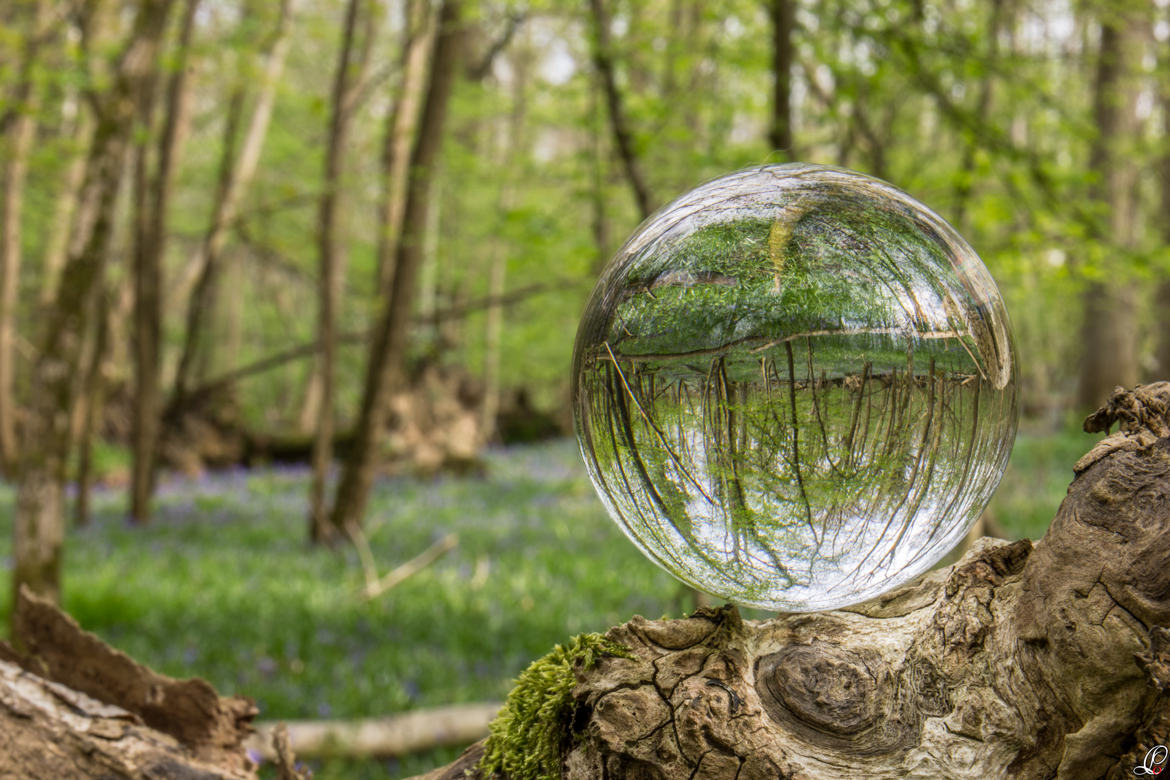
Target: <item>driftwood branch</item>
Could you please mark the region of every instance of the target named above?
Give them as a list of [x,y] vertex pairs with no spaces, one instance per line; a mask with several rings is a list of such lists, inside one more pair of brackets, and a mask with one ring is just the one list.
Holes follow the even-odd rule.
[[[561,734],[560,774],[566,778],[813,778],[849,776],[876,778],[1130,778],[1152,748],[1170,743],[1170,410],[1170,382],[1115,393],[1109,404],[1086,423],[1090,431],[1122,426],[1079,462],[1069,492],[1043,541],[980,540],[956,565],[930,573],[880,598],[849,610],[782,616],[762,622],[743,621],[733,607],[701,611],[683,620],[651,621],[638,617],[609,631],[607,637],[625,647],[632,657],[604,657],[589,669],[578,665],[569,714],[556,724]],[[486,747],[481,741],[455,763],[425,775],[427,779],[485,777],[477,765]]]

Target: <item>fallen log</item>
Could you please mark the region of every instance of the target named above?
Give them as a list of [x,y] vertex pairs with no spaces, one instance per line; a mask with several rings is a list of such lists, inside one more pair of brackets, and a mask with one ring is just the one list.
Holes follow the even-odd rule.
[[[74,620],[50,603],[22,588],[14,607],[13,628],[20,650],[0,641],[0,778],[198,778],[202,780],[254,780],[256,768],[243,747],[256,709],[251,699],[219,696],[209,683],[200,679],[178,680],[155,673],[81,629]],[[286,753],[282,778],[297,778],[286,765],[292,760]]]
[[14,664],[0,660],[0,777],[7,778],[140,778],[197,777],[203,780],[249,780],[255,773],[202,760],[175,738],[145,726],[141,719],[123,708],[112,706],[27,672]]
[[464,747],[488,734],[488,725],[500,708],[500,702],[492,703],[459,705],[410,712],[395,716],[344,721],[289,721],[283,724],[257,723],[255,733],[245,745],[266,760],[273,760],[276,756],[272,736],[280,724],[287,727],[290,744],[299,758],[338,757],[387,757],[408,755],[439,747]]
[[1108,404],[1085,423],[1089,431],[1121,426],[1077,463],[1070,491],[1041,542],[982,540],[952,567],[934,571],[869,603],[843,610],[744,622],[734,607],[702,611],[682,620],[633,619],[602,636],[584,637],[537,662],[521,677],[487,740],[475,744],[455,763],[421,776],[429,780],[484,778],[758,778],[1122,778],[1167,759],[1156,747],[1170,742],[1170,417],[1170,382],[1116,391]]

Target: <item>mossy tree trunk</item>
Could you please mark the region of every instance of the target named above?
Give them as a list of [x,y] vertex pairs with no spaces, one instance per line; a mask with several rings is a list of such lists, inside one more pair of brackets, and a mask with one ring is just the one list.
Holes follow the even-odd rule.
[[[605,635],[614,652],[568,657],[563,647],[525,674],[540,685],[519,684],[492,736],[426,779],[546,776],[527,753],[553,750],[553,765],[565,778],[820,778],[849,773],[872,778],[1129,778],[1151,748],[1170,739],[1170,533],[1170,382],[1116,393],[1085,425],[1090,432],[1121,425],[1075,465],[1075,479],[1047,535],[1038,544],[982,539],[955,566],[936,571],[869,603],[833,612],[783,615],[763,622],[743,621],[733,607],[701,611],[688,619],[656,621],[635,618]],[[555,664],[556,659],[569,679],[557,701]],[[486,771],[481,763],[485,751],[503,771]]]
[[135,106],[140,103],[155,66],[171,3],[167,0],[146,0],[139,9],[130,38],[120,55],[111,86],[93,100],[98,118],[82,190],[82,202],[94,205],[80,210],[87,222],[78,228],[79,244],[66,260],[54,302],[46,312],[36,362],[33,368],[21,457],[17,472],[18,494],[13,521],[13,593],[18,593],[22,585],[55,600],[60,589],[60,564],[64,533],[64,499],[68,460],[74,443],[71,422],[81,383],[74,381],[81,369],[82,347],[90,327],[94,296],[101,286],[108,258],[116,201],[130,139]]

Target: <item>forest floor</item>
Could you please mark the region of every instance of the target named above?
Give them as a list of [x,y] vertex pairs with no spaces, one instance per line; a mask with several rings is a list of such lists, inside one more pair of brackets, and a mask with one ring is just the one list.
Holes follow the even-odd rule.
[[[487,452],[483,476],[385,479],[376,486],[366,531],[381,572],[414,556],[448,533],[458,534],[459,546],[425,570],[372,601],[362,599],[363,572],[354,550],[316,550],[306,547],[308,472],[298,467],[215,473],[199,480],[166,478],[159,489],[156,522],[144,529],[126,525],[124,490],[97,490],[91,525],[72,531],[67,545],[64,581],[65,606],[84,627],[166,675],[206,677],[222,694],[240,693],[256,698],[264,720],[372,717],[441,705],[503,699],[515,674],[558,642],[580,632],[602,630],[637,613],[652,617],[682,614],[692,608],[690,593],[641,555],[608,519],[590,486],[573,442],[556,442]],[[1074,462],[1093,439],[1070,428],[1056,433],[1022,432],[991,510],[998,525],[1011,536],[1041,536],[1065,492]],[[318,780],[407,777],[451,760],[460,752],[453,749],[404,758],[361,762],[314,762]],[[13,489],[0,485],[0,569],[9,569]],[[0,577],[0,605],[9,604],[9,576]]]

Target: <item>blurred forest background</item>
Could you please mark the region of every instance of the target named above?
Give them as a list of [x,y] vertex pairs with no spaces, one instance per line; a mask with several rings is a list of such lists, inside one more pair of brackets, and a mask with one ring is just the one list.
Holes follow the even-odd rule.
[[[679,612],[691,597],[634,552],[604,518],[568,442],[568,363],[576,321],[601,267],[645,215],[708,178],[752,164],[797,160],[848,167],[888,180],[939,211],[975,246],[997,280],[1015,324],[1025,431],[993,514],[1006,532],[1040,535],[1082,448],[1069,423],[1121,384],[1170,377],[1170,7],[1165,0],[590,0],[5,0],[0,5],[0,466],[0,557],[14,575],[0,587],[0,604],[22,583],[65,602],[84,624],[160,668],[260,697],[264,718],[376,715],[448,702],[498,698],[523,664],[572,631],[599,630],[635,612]],[[398,776],[442,757],[325,767],[323,776]],[[422,553],[411,579],[378,598],[379,570]]]

